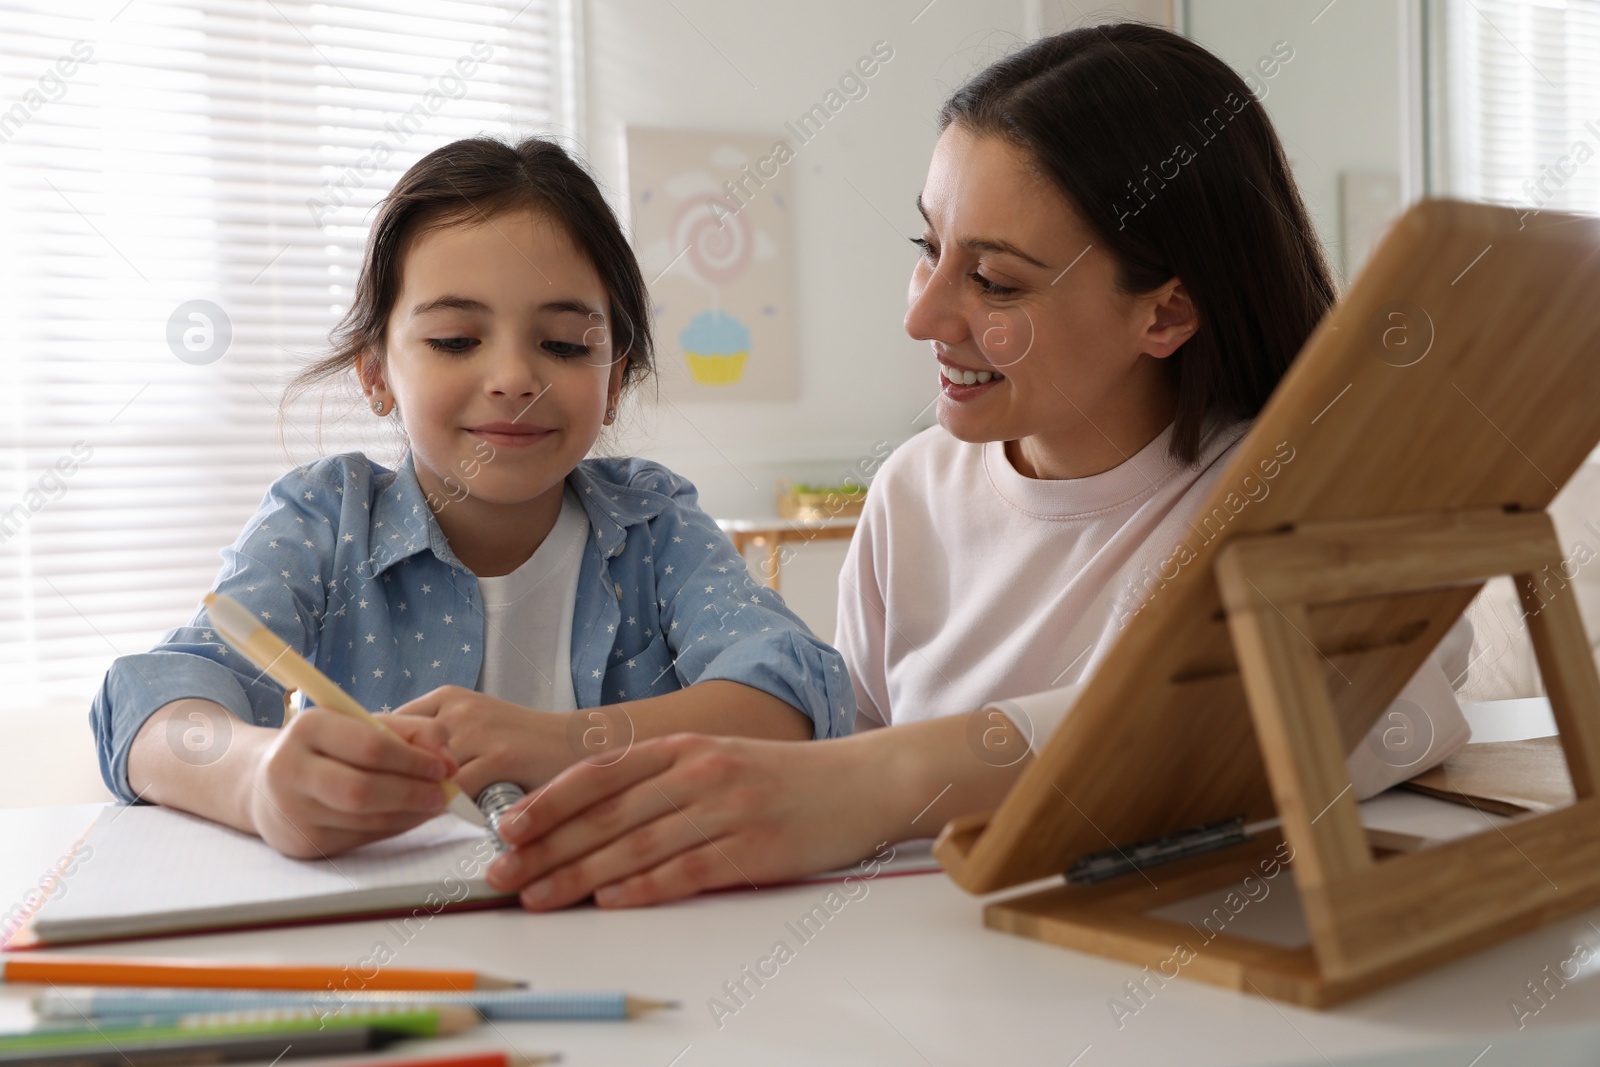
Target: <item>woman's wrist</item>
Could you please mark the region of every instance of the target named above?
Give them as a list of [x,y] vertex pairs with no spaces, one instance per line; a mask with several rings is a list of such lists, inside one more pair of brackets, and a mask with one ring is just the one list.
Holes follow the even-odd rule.
[[939,781],[936,732],[927,731],[925,723],[905,726],[878,728],[842,741],[852,749],[852,778],[865,783],[870,795],[864,808],[876,814],[881,840],[895,841],[936,836],[940,825],[929,817],[946,784]]
[[948,820],[997,806],[1032,758],[1025,750],[1015,759],[999,760],[980,735],[990,721],[980,711],[872,730],[844,741],[855,746],[853,772],[866,782],[872,793],[872,809],[882,813],[884,836],[891,841],[936,837]]

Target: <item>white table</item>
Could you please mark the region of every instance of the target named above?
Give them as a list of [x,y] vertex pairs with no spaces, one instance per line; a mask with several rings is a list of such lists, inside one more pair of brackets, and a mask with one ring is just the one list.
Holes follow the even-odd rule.
[[[586,907],[542,916],[507,910],[436,917],[405,944],[381,921],[94,946],[80,952],[123,955],[173,955],[355,964],[386,940],[398,966],[464,967],[523,979],[543,988],[611,988],[682,1001],[683,1009],[628,1023],[501,1024],[429,1050],[489,1044],[562,1052],[568,1065],[615,1064],[684,1067],[719,1064],[1066,1065],[1373,1063],[1491,1067],[1514,1064],[1593,1064],[1600,1056],[1600,981],[1595,968],[1568,984],[1518,1033],[1508,1002],[1547,966],[1568,959],[1579,938],[1600,948],[1600,909],[1563,920],[1327,1012],[1308,1011],[1181,980],[1170,982],[1119,1030],[1109,1005],[1137,969],[982,928],[979,903],[938,874],[879,878],[804,944],[788,928],[828,892],[824,885],[726,893],[655,909],[605,913]],[[99,805],[0,811],[0,902],[19,901],[90,823]],[[709,998],[728,1000],[722,986],[769,953],[780,939],[795,952],[719,1029],[708,1007]],[[1538,718],[1538,706],[1469,708],[1473,718],[1511,730]],[[0,988],[0,1026],[24,1025],[27,987]]]

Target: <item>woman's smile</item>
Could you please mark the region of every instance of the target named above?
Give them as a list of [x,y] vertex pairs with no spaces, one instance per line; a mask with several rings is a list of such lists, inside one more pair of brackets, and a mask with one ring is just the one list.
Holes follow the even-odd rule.
[[973,400],[999,386],[1006,379],[1001,373],[988,368],[980,369],[963,367],[939,356],[939,372],[942,394],[952,401],[961,402]]

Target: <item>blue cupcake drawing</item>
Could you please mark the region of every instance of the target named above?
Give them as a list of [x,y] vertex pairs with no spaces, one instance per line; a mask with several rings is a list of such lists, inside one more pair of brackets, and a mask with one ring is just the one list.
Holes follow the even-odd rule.
[[736,318],[719,309],[698,313],[680,333],[679,340],[684,350],[693,379],[700,384],[723,385],[736,383],[742,378],[751,339],[749,329]]

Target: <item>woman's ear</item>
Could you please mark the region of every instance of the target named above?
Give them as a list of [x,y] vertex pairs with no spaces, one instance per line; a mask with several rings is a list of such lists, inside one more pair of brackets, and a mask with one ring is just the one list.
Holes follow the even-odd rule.
[[1156,358],[1164,358],[1171,355],[1197,332],[1200,323],[1197,310],[1181,280],[1174,278],[1144,298],[1145,319],[1140,335],[1141,351]]

